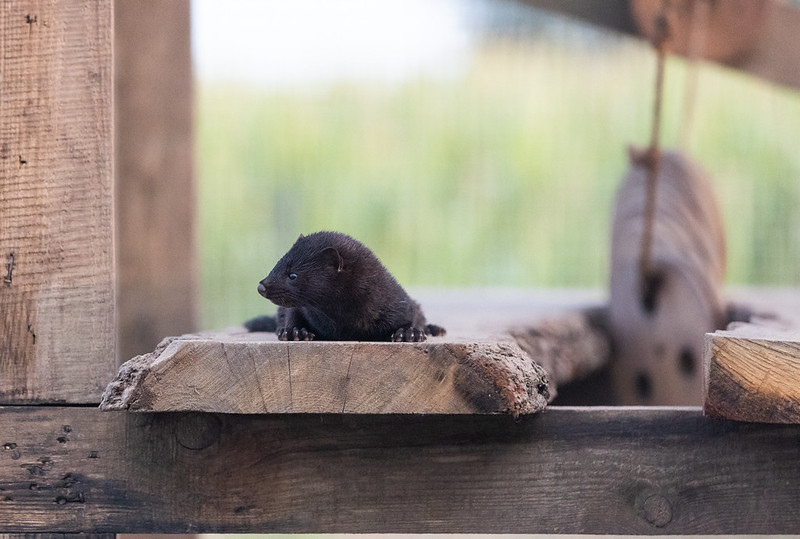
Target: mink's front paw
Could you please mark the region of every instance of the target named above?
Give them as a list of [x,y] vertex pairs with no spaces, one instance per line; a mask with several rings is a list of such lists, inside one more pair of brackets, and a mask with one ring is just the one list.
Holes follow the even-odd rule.
[[408,328],[400,328],[396,330],[392,336],[392,342],[422,342],[426,340],[425,331],[414,327]]
[[314,334],[305,328],[291,327],[282,327],[277,332],[278,339],[282,341],[309,341],[314,340],[315,336]]

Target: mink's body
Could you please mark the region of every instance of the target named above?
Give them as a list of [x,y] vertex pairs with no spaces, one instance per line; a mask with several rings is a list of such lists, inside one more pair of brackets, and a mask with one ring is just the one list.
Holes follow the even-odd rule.
[[259,283],[258,292],[279,306],[276,317],[264,316],[249,320],[244,326],[251,331],[276,331],[280,340],[350,340],[373,341],[424,341],[427,334],[436,336],[445,334],[445,330],[439,326],[427,325],[420,306],[410,298],[370,249],[353,238],[337,232],[318,232],[307,236],[300,236],[293,246],[278,262],[266,278]]

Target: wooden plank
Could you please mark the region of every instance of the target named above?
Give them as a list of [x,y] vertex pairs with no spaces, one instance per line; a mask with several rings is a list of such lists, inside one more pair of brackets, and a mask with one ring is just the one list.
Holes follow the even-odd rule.
[[431,338],[425,343],[343,342],[279,342],[273,334],[240,331],[193,335],[167,339],[151,354],[136,357],[123,365],[117,377],[104,392],[101,407],[106,410],[157,411],[208,411],[228,413],[334,413],[431,414],[509,413],[515,416],[538,412],[545,407],[549,396],[547,375],[509,336],[484,340],[461,338]]
[[704,412],[707,416],[744,421],[778,423],[800,423],[800,332],[796,328],[784,329],[768,325],[740,324],[727,331],[719,331],[706,335],[705,372]]
[[3,278],[0,296],[0,403],[94,402],[114,370],[114,322],[112,188],[112,1],[45,3],[28,0],[0,2],[0,79],[3,88],[0,97],[0,267]]
[[[142,411],[203,411],[237,413],[315,412],[386,413],[534,413],[554,396],[556,385],[582,379],[608,362],[610,350],[603,307],[585,307],[598,303],[598,293],[583,291],[508,291],[474,289],[457,291],[420,291],[425,307],[439,319],[447,320],[449,335],[416,347],[389,343],[277,343],[273,335],[248,335],[240,329],[202,335],[186,335],[173,345],[174,338],[166,339],[152,355],[136,358],[124,366],[106,393],[103,408]],[[495,356],[504,370],[490,372],[494,361],[480,365],[480,360]],[[546,394],[536,388],[548,384]],[[469,379],[480,372],[478,381]],[[545,368],[546,376],[535,365]]]
[[593,0],[517,0],[521,3],[529,5],[538,9],[542,9],[577,19],[581,21],[624,33],[635,34],[637,30],[631,11],[628,0],[604,0],[600,2]]
[[[471,290],[421,293],[426,307],[451,330],[449,335],[418,346],[386,343],[277,343],[273,335],[249,334],[232,329],[225,333],[183,336],[173,346],[171,337],[152,354],[134,359],[123,367],[105,395],[104,408],[143,411],[201,411],[235,413],[342,413],[495,413],[505,410],[520,413],[539,410],[534,390],[545,378],[535,370],[534,363],[546,370],[549,401],[560,390],[566,391],[560,404],[618,404],[607,374],[597,372],[609,364],[611,351],[606,307],[585,307],[599,302],[597,294],[584,291],[523,291]],[[737,303],[728,306],[728,318],[746,319],[752,314],[778,313],[783,319],[800,320],[796,290],[759,288],[729,291]],[[494,349],[503,360],[514,359],[524,368],[516,369],[506,362],[505,382],[481,375],[477,381],[460,378],[468,372],[483,372],[480,367],[458,358],[490,357],[495,344],[510,342],[511,337],[527,356],[524,360],[516,346]],[[676,371],[681,376],[651,376],[653,394],[670,390],[684,396],[691,394],[696,380]],[[696,369],[698,393],[702,392],[702,348],[697,354]],[[573,385],[595,372],[599,376],[592,381],[597,387]],[[677,358],[664,368],[687,369]],[[483,399],[486,389],[498,399]],[[468,351],[469,342],[483,346]],[[529,396],[518,400],[524,386]],[[616,342],[616,353],[621,354],[621,341]],[[696,333],[702,347],[704,334]],[[680,342],[671,343],[678,354]],[[699,393],[693,402],[700,404],[702,397]]]
[[152,350],[164,336],[197,331],[196,295],[197,271],[195,224],[195,190],[193,181],[192,80],[190,41],[190,0],[115,2],[115,71],[116,203],[118,251],[118,357],[126,359]]
[[772,0],[759,36],[749,53],[736,60],[733,66],[752,75],[760,77],[768,81],[797,89],[800,88],[800,71],[797,67],[800,63],[800,11],[796,4]]
[[548,408],[543,414],[517,421],[508,416],[250,415],[207,414],[111,414],[88,408],[0,407],[0,528],[8,532],[319,532],[578,533],[649,534],[791,533],[800,528],[800,466],[800,426],[724,422],[703,418],[699,408]]
[[[710,46],[699,56],[773,83],[800,90],[800,71],[796,67],[800,61],[800,10],[795,4],[781,0],[728,0],[724,2],[711,2],[710,18],[711,25],[704,40]],[[518,0],[525,4],[575,18],[602,27],[647,39],[653,24],[653,13],[660,10],[661,2],[650,0],[611,0],[600,2],[593,0]],[[671,25],[674,30],[670,51],[684,56],[690,54],[690,30],[692,12],[691,1],[672,2]],[[637,14],[632,5],[640,9]]]
[[[27,533],[5,534],[0,534],[0,539],[115,539],[116,535],[111,533],[99,534],[83,534],[55,533]],[[130,536],[126,539],[135,539]],[[146,539],[156,539],[151,537]]]

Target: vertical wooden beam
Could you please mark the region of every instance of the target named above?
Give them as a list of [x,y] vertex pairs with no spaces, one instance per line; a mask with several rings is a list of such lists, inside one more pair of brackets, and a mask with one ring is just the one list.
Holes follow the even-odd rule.
[[112,0],[85,2],[40,2],[29,0],[0,0],[0,274],[0,403],[97,402],[105,384],[114,374],[114,319],[112,193]]
[[196,262],[195,258],[192,114],[192,80],[190,38],[190,2],[186,0],[149,0],[115,3],[115,20],[116,187],[118,239],[118,304],[119,354],[122,361],[149,351],[165,336],[190,332],[196,330]]

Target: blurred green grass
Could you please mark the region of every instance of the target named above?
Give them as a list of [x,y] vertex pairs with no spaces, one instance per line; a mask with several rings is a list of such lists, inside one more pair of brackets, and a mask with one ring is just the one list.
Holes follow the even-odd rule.
[[[239,323],[246,317],[274,309],[255,293],[255,285],[301,233],[330,229],[350,233],[372,248],[403,285],[431,286],[604,287],[607,282],[611,208],[614,192],[627,167],[625,147],[629,144],[646,145],[649,135],[654,61],[649,48],[623,39],[608,45],[494,41],[482,47],[463,77],[452,79],[418,78],[401,84],[349,83],[277,90],[206,84],[198,86],[197,141],[203,326],[217,327]],[[800,284],[800,96],[722,68],[701,67],[689,152],[712,174],[726,222],[729,284]],[[683,121],[683,94],[689,70],[682,59],[668,61],[662,142],[676,146]]]

